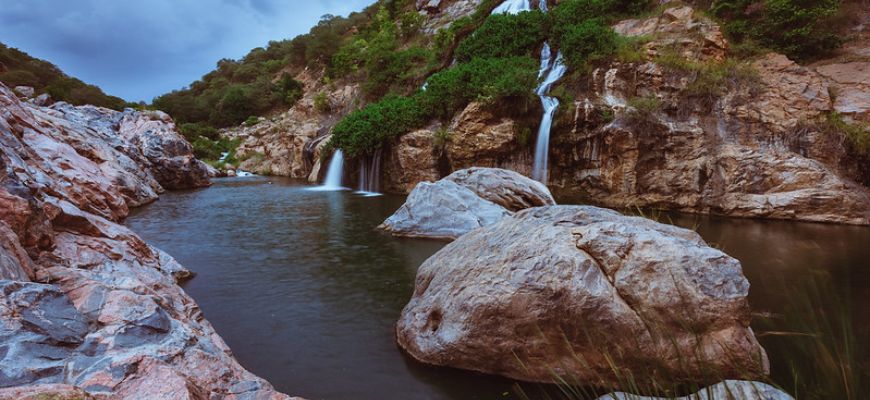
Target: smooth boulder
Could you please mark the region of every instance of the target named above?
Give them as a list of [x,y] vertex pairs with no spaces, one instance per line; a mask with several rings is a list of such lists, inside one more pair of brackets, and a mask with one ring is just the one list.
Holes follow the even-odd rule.
[[509,211],[502,207],[478,196],[470,190],[451,181],[443,180],[435,183],[421,182],[411,193],[403,206],[379,227],[395,236],[440,239],[454,239],[472,230],[493,224],[510,215]]
[[431,257],[419,268],[414,294],[397,323],[397,342],[413,357],[425,363],[491,373],[525,381],[552,382],[559,377],[606,387],[617,387],[628,373],[640,382],[700,382],[765,375],[769,369],[766,355],[750,328],[750,311],[747,299],[749,284],[738,261],[707,245],[697,233],[642,218],[624,216],[614,211],[589,206],[552,206],[524,210],[493,225],[467,233]]
[[441,239],[455,239],[472,230],[493,224],[517,211],[528,208],[555,204],[553,197],[544,185],[515,172],[496,168],[471,168],[458,171],[435,183],[423,182],[417,185],[408,197],[405,204],[382,224],[379,228],[396,236]]

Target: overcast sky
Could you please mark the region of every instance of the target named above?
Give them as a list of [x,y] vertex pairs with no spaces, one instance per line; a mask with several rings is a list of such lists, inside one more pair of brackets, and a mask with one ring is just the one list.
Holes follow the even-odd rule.
[[100,86],[108,93],[133,101],[150,101],[153,97],[187,85],[212,69],[220,58],[239,58],[255,47],[265,46],[269,41],[290,38],[307,31],[325,14],[346,15],[352,11],[359,11],[375,0],[40,0],[0,0],[0,42],[56,64],[67,74]]

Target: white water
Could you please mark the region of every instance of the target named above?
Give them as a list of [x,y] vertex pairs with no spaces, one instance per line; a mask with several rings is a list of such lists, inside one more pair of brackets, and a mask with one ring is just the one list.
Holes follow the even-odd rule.
[[536,91],[541,100],[544,110],[537,137],[534,162],[532,172],[532,178],[546,184],[548,179],[548,163],[549,141],[553,117],[559,105],[559,100],[548,95],[553,84],[564,76],[567,70],[560,51],[553,59],[549,43],[545,43],[541,53],[541,69],[538,77],[545,77]]
[[[530,11],[531,9],[530,0],[507,0],[501,4],[493,10],[492,14],[516,14],[523,11]],[[546,5],[544,5],[543,10],[546,11]]]
[[[536,90],[536,94],[540,97],[544,110],[536,142],[535,156],[532,173],[534,179],[546,184],[548,177],[548,163],[549,141],[553,117],[559,105],[558,99],[548,96],[550,90],[555,82],[562,78],[568,69],[564,64],[562,54],[558,52],[554,59],[549,43],[545,43],[541,53],[541,60],[538,78],[543,80]],[[525,11],[531,11],[531,6],[529,0],[507,0],[494,9],[492,14],[515,14]],[[540,11],[548,12],[546,1],[542,0],[539,4]]]
[[381,161],[382,155],[382,149],[379,148],[371,155],[360,159],[359,180],[359,185],[356,193],[365,196],[377,196],[381,195],[380,190]]
[[340,149],[335,151],[330,162],[323,186],[316,187],[309,189],[315,191],[337,191],[346,190],[348,189],[342,186],[343,169],[344,159],[343,153]]

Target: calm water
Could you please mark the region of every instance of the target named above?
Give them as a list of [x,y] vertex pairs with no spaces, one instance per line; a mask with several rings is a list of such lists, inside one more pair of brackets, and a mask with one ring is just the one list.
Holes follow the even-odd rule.
[[[221,179],[210,189],[166,194],[156,203],[136,211],[126,223],[148,241],[166,251],[199,275],[184,285],[244,366],[273,383],[280,391],[313,399],[494,399],[515,398],[510,380],[416,364],[401,353],[394,341],[394,323],[411,294],[417,266],[444,245],[440,242],[393,239],[373,229],[403,203],[403,196],[361,197],[345,192],[310,192],[298,183],[278,178]],[[704,237],[743,262],[745,273],[753,285],[751,297],[755,310],[772,312],[779,321],[788,319],[785,306],[815,270],[826,270],[851,307],[859,343],[867,343],[870,305],[870,229],[824,225],[675,217],[674,223],[695,226]],[[761,338],[771,351],[788,351],[779,336]],[[775,369],[787,363],[772,353]]]

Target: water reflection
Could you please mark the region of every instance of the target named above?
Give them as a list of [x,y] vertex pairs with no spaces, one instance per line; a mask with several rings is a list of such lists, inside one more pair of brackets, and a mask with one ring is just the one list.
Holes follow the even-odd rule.
[[[373,229],[402,204],[402,196],[362,197],[349,192],[313,192],[290,180],[259,178],[222,180],[207,190],[167,193],[160,201],[136,211],[127,224],[150,242],[174,255],[183,264],[199,274],[185,286],[245,367],[272,382],[281,391],[314,399],[412,398],[417,399],[482,399],[513,398],[510,380],[443,368],[426,367],[408,359],[395,345],[394,324],[412,292],[417,266],[443,246],[441,242],[393,239]],[[789,310],[783,306],[795,297],[812,270],[829,271],[835,284],[851,306],[858,343],[867,343],[870,299],[870,229],[865,228],[681,216],[672,216],[673,223],[696,227],[706,239],[742,261],[745,273],[752,284],[751,300],[755,309],[779,315]],[[793,339],[773,336],[760,339],[771,354],[776,379],[787,387],[790,373],[781,341]],[[756,326],[758,332],[770,327]],[[532,394],[538,387],[525,389]]]

